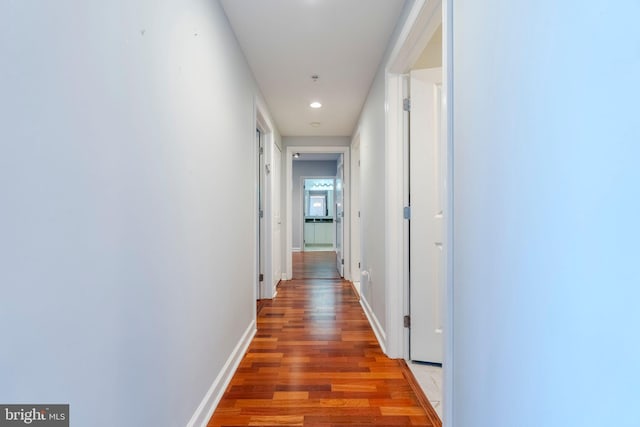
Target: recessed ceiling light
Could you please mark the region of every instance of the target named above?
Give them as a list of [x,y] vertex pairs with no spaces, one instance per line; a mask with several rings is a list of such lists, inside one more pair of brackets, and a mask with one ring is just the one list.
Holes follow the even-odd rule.
[[310,126],[314,127],[318,127],[322,124],[319,122],[312,122],[311,121]]
[[310,104],[311,109],[312,108],[317,109],[322,107],[322,104],[319,102],[315,101]]

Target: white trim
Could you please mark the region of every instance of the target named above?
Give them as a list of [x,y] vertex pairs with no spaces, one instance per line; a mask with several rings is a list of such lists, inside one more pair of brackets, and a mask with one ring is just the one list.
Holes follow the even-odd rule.
[[437,29],[441,22],[442,10],[442,5],[441,0],[416,0],[407,18],[390,56],[387,65],[386,71],[393,73],[406,73],[419,57]]
[[362,298],[361,297],[361,282],[359,281],[353,281],[352,283],[357,293],[358,297]]
[[[403,239],[403,263],[402,267],[403,271],[403,315],[410,315],[410,288],[409,284],[410,270],[410,242],[409,238],[410,234],[409,221],[403,221],[403,227],[402,231]],[[403,112],[401,119],[402,133],[397,136],[402,139],[403,153],[403,170],[408,172],[403,173],[403,206],[407,206],[410,204],[409,193],[409,171],[410,159],[409,140],[410,124],[408,112]],[[410,328],[405,328],[402,335],[403,343],[403,357],[408,361],[410,357]],[[402,95],[403,99],[409,96],[410,76],[407,74],[401,76]]]
[[405,166],[405,128],[402,103],[404,94],[403,74],[407,72],[412,64],[411,59],[421,52],[429,41],[429,38],[442,21],[440,0],[433,1],[417,0],[411,10],[395,45],[386,67],[385,91],[387,108],[386,117],[386,141],[385,148],[387,173],[386,186],[386,208],[387,222],[385,230],[387,261],[386,263],[387,299],[386,323],[388,336],[389,357],[408,357],[408,334],[403,325],[408,288],[407,284],[408,278],[405,269],[407,240],[405,223],[401,211],[406,202],[405,189],[405,176],[407,172]]
[[444,315],[444,331],[443,392],[442,396],[443,402],[443,426],[453,426],[455,421],[454,414],[454,402],[453,397],[455,372],[453,363],[455,350],[454,345],[454,286],[453,249],[454,191],[453,173],[454,169],[453,156],[454,141],[453,136],[453,79],[454,73],[453,50],[453,25],[452,0],[442,0],[443,66],[443,100],[445,112],[442,130],[446,133],[447,165],[447,178],[448,189],[447,194],[448,214],[445,223],[445,230],[448,247],[446,253],[447,258],[446,273]]
[[375,314],[365,298],[360,298],[360,303],[367,318],[372,328],[380,346],[385,354],[387,354],[387,337]]
[[250,343],[257,332],[255,319],[252,321],[238,342],[218,375],[215,379],[207,392],[193,415],[185,427],[206,427],[208,422],[221,399],[234,374],[245,354]]
[[[352,214],[350,217],[350,233],[349,237],[350,251],[349,263],[350,279],[354,284],[358,282],[358,294],[360,294],[360,287],[361,269],[359,265],[362,254],[361,224],[358,215],[361,208],[360,193],[361,184],[360,181],[360,167],[358,163],[360,160],[360,150],[361,146],[360,141],[360,132],[358,129],[350,143],[351,151],[350,172],[351,196],[351,208]],[[357,153],[357,158],[354,154]]]
[[388,75],[386,81],[386,99],[391,101],[388,105],[386,121],[388,123],[385,141],[385,153],[387,169],[387,177],[385,181],[386,193],[386,201],[385,206],[387,223],[385,229],[386,253],[386,322],[388,337],[387,355],[392,358],[403,357],[403,338],[405,331],[403,320],[404,311],[403,296],[404,270],[404,240],[403,231],[405,223],[403,216],[404,195],[403,160],[404,148],[402,142],[403,125],[401,120],[403,112],[402,105],[394,101],[402,98],[401,78],[397,75]]
[[[302,252],[302,248],[298,247],[293,247],[292,250],[292,252]],[[286,274],[287,273],[283,274],[284,279],[282,280],[287,280],[286,278]]]
[[[334,153],[343,154],[344,170],[344,183],[347,183],[350,176],[350,146],[287,146],[285,159],[286,171],[286,235],[285,270],[287,280],[292,278],[292,255],[293,251],[292,244],[293,225],[292,218],[292,208],[293,172],[292,170],[294,153]],[[344,235],[348,236],[350,232],[350,184],[344,186],[344,209],[345,215],[349,220],[344,219]],[[350,259],[350,247],[348,239],[343,239],[345,266],[350,265],[345,261]],[[350,272],[345,267],[344,276],[347,281],[350,277]]]

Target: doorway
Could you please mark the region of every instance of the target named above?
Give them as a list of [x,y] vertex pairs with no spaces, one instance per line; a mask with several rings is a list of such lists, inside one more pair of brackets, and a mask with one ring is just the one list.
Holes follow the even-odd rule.
[[282,219],[280,204],[281,170],[281,151],[275,138],[271,121],[265,114],[265,108],[260,99],[256,99],[255,110],[254,144],[255,162],[253,167],[255,172],[255,255],[254,262],[255,282],[253,283],[256,301],[275,297],[277,284],[282,277],[282,264],[283,260],[281,255],[282,241],[281,223]]
[[259,302],[263,297],[262,287],[264,280],[265,254],[265,220],[264,216],[265,212],[265,184],[266,180],[263,172],[265,163],[263,134],[258,127],[256,130],[256,142],[258,154],[258,169],[257,173],[258,179],[258,258],[258,278],[256,288],[256,298]]
[[[289,279],[294,278],[293,270],[294,256],[298,258],[300,253],[307,254],[304,250],[304,243],[302,238],[305,223],[302,213],[303,205],[301,173],[297,171],[294,180],[294,163],[304,162],[304,158],[317,160],[323,157],[326,161],[330,156],[334,166],[332,172],[319,174],[306,173],[306,177],[315,176],[325,176],[335,181],[337,173],[337,165],[338,159],[342,160],[341,210],[340,219],[341,226],[337,230],[332,223],[333,231],[330,237],[332,245],[330,253],[333,259],[333,267],[346,279],[350,279],[350,270],[348,266],[350,254],[349,239],[343,238],[350,233],[350,219],[349,186],[344,183],[348,181],[349,171],[349,146],[288,146],[286,150],[285,160],[286,164],[286,206],[287,218],[285,262],[286,267],[285,276]],[[339,261],[335,248],[336,239],[339,241],[341,254]],[[334,214],[334,222],[336,210],[334,193],[334,199],[331,203]],[[322,209],[322,201],[320,196],[318,209]],[[334,233],[340,232],[339,238]],[[325,206],[325,214],[328,208]]]
[[[451,70],[450,58],[451,42],[449,2],[417,0],[413,6],[390,56],[386,78],[388,110],[387,119],[387,165],[388,205],[392,207],[387,213],[390,230],[387,241],[387,266],[389,277],[390,294],[397,296],[387,309],[389,356],[441,364],[439,371],[441,387],[439,397],[433,406],[439,410],[446,425],[450,424],[453,411],[450,405],[453,385],[451,367],[453,338],[450,326],[452,317],[451,228],[453,206],[450,174],[451,144],[450,122],[451,112],[449,79]],[[440,68],[439,79],[428,77],[419,84],[422,77],[417,69]],[[411,135],[417,131],[416,126],[429,121],[428,129],[420,131],[427,137]],[[394,206],[405,206],[402,212]],[[423,146],[414,145],[421,140]]]

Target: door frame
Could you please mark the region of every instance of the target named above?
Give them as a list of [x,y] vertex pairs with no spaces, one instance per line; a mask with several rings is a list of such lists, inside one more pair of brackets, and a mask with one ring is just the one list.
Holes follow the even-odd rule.
[[[279,179],[270,174],[275,144],[274,127],[268,115],[266,105],[260,97],[254,97],[254,109],[255,119],[253,129],[254,136],[256,129],[260,130],[263,141],[263,160],[261,165],[259,151],[255,150],[255,191],[255,227],[256,245],[254,258],[254,288],[256,294],[254,300],[261,299],[270,299],[275,296],[277,283],[274,283],[273,272],[273,266],[274,258],[272,253],[273,243],[273,221],[272,192],[273,185],[279,185]],[[263,208],[263,222],[264,226],[263,243],[260,240],[259,195],[260,175],[264,181]],[[264,266],[263,270],[264,278],[260,293],[256,292],[259,288],[260,261],[261,249],[263,253]]]
[[[337,257],[338,241],[338,235],[339,223],[342,232],[340,238],[340,263],[338,263],[338,259],[336,256],[337,267],[341,277],[345,278],[345,270],[348,268],[344,266],[346,258],[347,263],[351,263],[351,260],[345,257],[345,240],[348,235],[345,229],[344,198],[345,200],[345,160],[344,156],[340,156],[337,162],[336,172],[334,180],[334,227],[333,238],[334,242],[333,246]],[[341,170],[341,190],[342,212],[342,216],[338,216],[338,205],[337,201],[338,187],[338,177],[340,168]],[[349,220],[348,216],[345,220]]]
[[409,334],[403,323],[409,297],[408,274],[408,228],[403,217],[402,207],[407,205],[407,167],[408,133],[407,122],[403,109],[403,99],[407,93],[406,74],[424,49],[439,25],[442,24],[442,59],[444,116],[442,130],[447,154],[446,177],[448,184],[446,199],[447,209],[444,220],[444,233],[448,244],[446,249],[445,290],[443,309],[444,324],[443,397],[443,426],[450,426],[454,424],[453,409],[453,357],[454,353],[453,304],[453,232],[452,228],[454,211],[453,200],[453,134],[452,79],[453,73],[452,0],[416,0],[409,13],[389,57],[385,71],[386,100],[388,107],[386,119],[387,199],[386,265],[387,301],[387,354],[391,357],[409,358]]
[[359,265],[361,254],[361,244],[360,221],[359,213],[360,207],[360,185],[359,164],[356,163],[360,161],[360,134],[358,131],[351,141],[351,150],[352,154],[350,162],[351,173],[350,180],[351,195],[350,200],[353,213],[350,218],[350,231],[349,240],[351,255],[349,265],[351,273],[351,280],[359,295],[360,293],[361,270]]
[[[292,170],[294,153],[308,153],[343,154],[344,170],[344,182],[348,182],[347,180],[350,175],[349,164],[350,166],[350,147],[346,146],[287,146],[285,155],[286,183],[285,191],[286,193],[286,243],[285,262],[286,266],[285,271],[287,280],[291,280],[292,276],[293,264],[292,258],[293,256],[292,242],[293,236],[293,224],[292,220],[293,216],[292,208],[293,174]],[[343,233],[345,236],[350,234],[350,185],[345,185],[343,190],[344,192],[344,207],[345,217]],[[348,266],[350,262],[350,246],[347,239],[343,239],[345,256],[345,266]],[[344,274],[345,280],[351,280],[350,269],[346,268]]]

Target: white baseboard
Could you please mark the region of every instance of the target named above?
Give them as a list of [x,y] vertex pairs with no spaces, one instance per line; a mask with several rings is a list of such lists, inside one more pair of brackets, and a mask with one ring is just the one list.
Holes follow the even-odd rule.
[[256,327],[255,320],[253,320],[237,344],[220,372],[207,392],[194,414],[188,422],[186,427],[206,427],[207,424],[232,378],[256,332]]
[[382,349],[385,354],[387,353],[386,348],[386,334],[380,324],[375,314],[368,303],[365,298],[361,297],[360,299],[360,303],[367,317],[377,339]]
[[356,291],[359,297],[361,294],[361,284],[358,280],[358,282],[353,281],[355,282],[352,282]]
[[300,252],[302,251],[301,248],[297,247],[299,248],[294,247],[293,249],[292,247],[292,252]]

